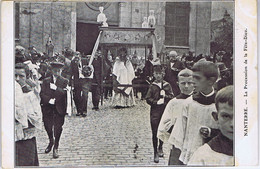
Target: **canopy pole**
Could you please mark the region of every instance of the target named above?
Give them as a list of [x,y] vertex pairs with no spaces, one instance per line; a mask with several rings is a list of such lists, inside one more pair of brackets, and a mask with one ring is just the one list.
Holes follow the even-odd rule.
[[153,32],[151,37],[152,39],[152,46],[153,44],[152,49],[153,59],[154,61],[157,57],[156,43],[156,37],[154,33]]
[[101,101],[101,105],[103,105],[103,98],[104,88],[103,84],[104,74],[104,59],[105,55],[104,52],[104,48],[103,45],[101,49],[102,51],[101,66],[101,82],[100,91],[101,89],[100,93]]
[[92,52],[90,60],[88,65],[90,66],[92,63],[94,59],[94,57],[98,48],[99,44],[102,31],[100,31],[97,39]]

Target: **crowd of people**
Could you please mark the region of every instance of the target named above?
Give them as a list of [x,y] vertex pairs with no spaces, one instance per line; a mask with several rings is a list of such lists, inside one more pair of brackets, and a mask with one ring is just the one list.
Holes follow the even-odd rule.
[[[162,148],[165,141],[173,145],[170,154],[169,165],[198,164],[203,160],[203,164],[222,163],[230,162],[228,157],[224,162],[220,155],[216,160],[213,156],[211,161],[200,156],[203,150],[207,151],[212,154],[216,152],[232,157],[231,150],[231,145],[233,137],[233,124],[228,126],[233,120],[233,88],[228,85],[233,85],[232,56],[222,51],[218,53],[213,57],[200,55],[196,57],[191,53],[179,56],[175,50],[168,53],[168,64],[164,65],[154,59],[150,54],[143,69],[137,68],[129,56],[125,47],[120,49],[114,59],[110,56],[106,56],[98,49],[94,55],[83,55],[66,47],[62,53],[56,53],[52,56],[46,53],[39,52],[33,47],[26,49],[21,46],[16,46],[15,57],[15,130],[16,166],[39,166],[37,151],[36,132],[44,127],[47,133],[49,141],[45,153],[53,152],[53,158],[59,158],[58,148],[65,116],[75,112],[76,116],[87,117],[87,112],[89,92],[92,93],[93,112],[99,110],[100,101],[104,93],[104,98],[112,97],[111,105],[115,108],[128,108],[136,105],[137,92],[141,92],[141,98],[146,100],[151,107],[150,114],[150,119],[152,131],[152,139],[154,150],[154,162],[158,163],[160,158],[164,155]],[[207,142],[207,146],[202,145]]]
[[153,67],[153,74],[154,80],[150,85],[149,89],[146,95],[146,100],[150,107],[150,118],[152,133],[152,139],[154,151],[154,162],[158,164],[160,158],[164,155],[162,146],[164,142],[168,143],[172,146],[169,159],[169,165],[192,165],[201,166],[199,165],[214,166],[218,165],[227,166],[225,165],[234,166],[233,149],[233,125],[234,121],[233,114],[233,86],[232,66],[228,69],[219,56],[215,63],[204,57],[192,61],[190,66],[185,65],[175,51],[169,52],[169,63],[165,69],[162,65],[157,65]]

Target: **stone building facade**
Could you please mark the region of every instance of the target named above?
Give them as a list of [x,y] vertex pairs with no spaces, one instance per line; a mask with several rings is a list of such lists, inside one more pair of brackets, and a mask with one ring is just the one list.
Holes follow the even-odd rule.
[[[108,24],[113,26],[137,28],[141,28],[144,17],[149,17],[149,10],[154,10],[156,21],[155,31],[157,42],[156,48],[159,54],[162,50],[170,50],[174,49],[180,53],[187,52],[190,50],[198,53],[209,54],[210,48],[210,33],[211,11],[211,2],[138,2],[134,1],[132,2],[127,2],[111,3],[104,11],[108,19]],[[77,2],[77,22],[79,23],[92,24],[96,19],[99,12],[89,8],[84,2]],[[138,52],[136,53],[141,53],[142,51],[135,48]]]
[[33,46],[40,52],[46,52],[46,44],[50,36],[54,45],[54,51],[59,52],[66,47],[69,47],[76,50],[76,3],[72,2],[58,2],[52,3],[44,2],[35,2],[31,3],[25,2],[20,2],[16,7],[16,12],[19,13],[19,20],[16,20],[18,26],[16,28],[16,39],[18,43],[26,48]]
[[99,12],[97,7],[101,5],[105,7],[104,12],[108,19],[107,21],[110,26],[141,28],[144,17],[149,17],[149,10],[154,10],[156,21],[155,32],[157,40],[156,48],[158,53],[162,51],[174,49],[180,53],[189,51],[193,51],[197,54],[210,54],[210,38],[212,6],[212,2],[145,2],[129,1],[127,2],[66,2],[43,2],[45,3],[35,2],[31,3],[27,2],[18,3],[16,7],[16,16],[20,16],[16,20],[16,34],[17,42],[26,48],[30,46],[35,46],[37,50],[44,52],[46,49],[46,43],[50,35],[54,45],[54,52],[61,52],[65,47],[69,47],[75,50],[90,54],[98,34],[98,26],[96,19]]

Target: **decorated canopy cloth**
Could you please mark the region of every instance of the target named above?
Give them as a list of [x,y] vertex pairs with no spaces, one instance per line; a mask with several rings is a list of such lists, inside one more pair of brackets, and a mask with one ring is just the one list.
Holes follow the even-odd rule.
[[[131,62],[128,59],[125,63],[121,61],[116,61],[113,67],[113,75],[117,76],[116,77],[116,81],[121,85],[132,85],[132,80],[133,80],[135,76],[134,69]],[[132,87],[116,87],[122,92],[113,92],[113,106],[116,106],[127,107],[135,105],[135,103],[133,89]]]

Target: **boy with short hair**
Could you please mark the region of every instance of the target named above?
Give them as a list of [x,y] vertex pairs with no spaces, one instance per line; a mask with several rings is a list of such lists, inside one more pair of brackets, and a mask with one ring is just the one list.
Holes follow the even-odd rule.
[[234,118],[233,113],[234,115],[233,108],[233,86],[227,86],[218,92],[215,100],[217,112],[213,112],[212,115],[219,125],[220,133],[210,141],[199,148],[195,151],[188,164],[189,165],[221,165],[225,166],[230,165],[234,165],[233,148],[233,130]]
[[[164,142],[168,142],[169,136],[170,138],[171,131],[177,119],[181,114],[182,110],[182,105],[184,105],[186,99],[191,96],[192,93],[194,88],[193,89],[193,84],[192,71],[186,68],[186,69],[181,70],[178,75],[178,82],[177,82],[181,92],[180,94],[171,100],[169,102],[166,107],[160,122],[158,130],[157,137],[163,141]],[[179,165],[183,164],[179,161],[180,150],[174,147],[174,145],[173,145],[170,152],[170,155],[168,164],[171,165]]]
[[157,163],[159,162],[159,156],[163,158],[163,154],[162,147],[163,143],[160,139],[159,142],[159,148],[158,145],[157,130],[163,113],[166,105],[173,97],[173,94],[171,86],[169,83],[163,80],[164,75],[164,71],[163,71],[161,66],[159,65],[158,65],[154,67],[153,77],[154,75],[155,80],[149,87],[146,97],[146,99],[147,103],[151,106],[150,111],[150,120],[152,132],[152,139],[154,151],[154,162]]
[[[212,112],[216,110],[214,102],[215,102],[215,92],[213,86],[216,81],[218,77],[218,69],[216,65],[212,62],[206,61],[200,61],[195,64],[192,68],[193,73],[194,91],[193,96],[186,99],[183,108],[181,116],[177,120],[174,126],[169,139],[169,143],[173,145],[177,148],[181,150],[181,153],[179,159],[183,164],[187,164],[190,158],[197,148],[204,144],[204,138],[200,134],[200,129],[204,126],[206,126],[213,129],[217,129],[218,127],[216,122],[211,115]],[[207,134],[210,136],[210,132]]]

